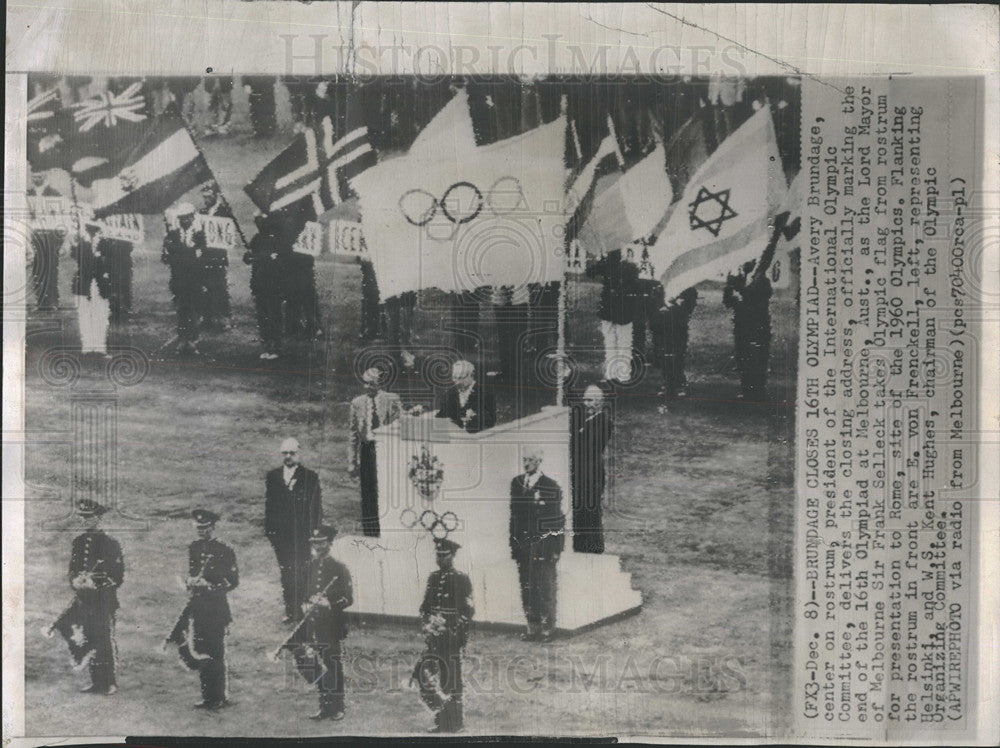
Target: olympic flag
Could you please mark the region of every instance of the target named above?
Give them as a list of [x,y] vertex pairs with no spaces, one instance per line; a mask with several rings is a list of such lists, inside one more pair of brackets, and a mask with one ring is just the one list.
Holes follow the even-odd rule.
[[521,286],[561,279],[563,271],[565,117],[525,133],[481,148],[471,143],[471,122],[465,95],[460,93],[427,127],[424,134],[405,155],[382,162],[355,177],[350,183],[359,196],[365,240],[370,252],[383,298],[433,286],[445,291],[473,290],[483,286]]

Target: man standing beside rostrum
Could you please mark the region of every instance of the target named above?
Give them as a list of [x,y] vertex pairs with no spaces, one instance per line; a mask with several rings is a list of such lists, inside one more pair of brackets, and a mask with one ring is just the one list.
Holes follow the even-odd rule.
[[510,490],[511,502],[509,539],[512,557],[517,564],[524,612],[527,620],[527,631],[520,637],[526,641],[550,641],[555,634],[556,614],[557,564],[565,544],[565,517],[561,509],[562,497],[560,486],[539,470],[543,457],[542,450],[528,447],[523,456],[524,473],[513,478]]
[[398,395],[381,390],[381,370],[372,366],[361,375],[366,392],[352,400],[350,406],[350,476],[360,480],[362,524],[364,536],[380,537],[378,495],[376,442],[374,436],[374,430],[397,420],[401,412],[401,402]]
[[322,520],[321,490],[317,473],[300,465],[299,444],[295,438],[286,438],[280,445],[283,465],[268,472],[266,477],[265,532],[275,552],[280,571],[285,613],[284,622],[289,623],[299,618],[306,586],[310,553],[310,537]]

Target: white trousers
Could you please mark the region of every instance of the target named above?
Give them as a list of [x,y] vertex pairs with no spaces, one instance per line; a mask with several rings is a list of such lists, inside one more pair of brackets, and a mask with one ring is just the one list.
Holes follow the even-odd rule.
[[83,296],[77,296],[78,319],[81,339],[82,353],[106,353],[106,340],[110,314],[110,303],[100,295],[95,281],[91,288],[90,298]]
[[632,375],[632,323],[616,324],[601,319],[600,327],[604,342],[604,379],[611,381],[628,381]]

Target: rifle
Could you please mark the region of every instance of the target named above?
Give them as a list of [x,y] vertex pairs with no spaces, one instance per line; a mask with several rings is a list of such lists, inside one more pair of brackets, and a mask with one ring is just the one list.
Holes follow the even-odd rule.
[[[277,661],[279,655],[283,650],[287,648],[292,640],[296,635],[301,627],[305,624],[314,610],[318,607],[314,605],[310,607],[309,611],[304,615],[302,619],[295,627],[283,643],[269,656],[272,661]],[[327,592],[332,584],[339,579],[339,576],[334,576],[318,594],[323,595]]]

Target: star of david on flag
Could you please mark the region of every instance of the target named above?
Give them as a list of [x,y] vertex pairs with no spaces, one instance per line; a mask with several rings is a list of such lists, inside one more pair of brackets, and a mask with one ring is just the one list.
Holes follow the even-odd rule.
[[748,259],[758,259],[761,249],[754,240],[767,231],[769,218],[775,215],[785,196],[787,186],[776,141],[770,106],[764,106],[721,144],[690,178],[680,200],[674,204],[670,216],[648,254],[656,275],[661,278],[668,300],[703,280],[714,277]]
[[[703,228],[709,231],[713,236],[718,237],[724,221],[731,218],[735,218],[737,214],[729,205],[731,190],[727,189],[715,193],[703,186],[689,206],[689,217],[692,230]],[[701,207],[705,205],[709,207]]]

